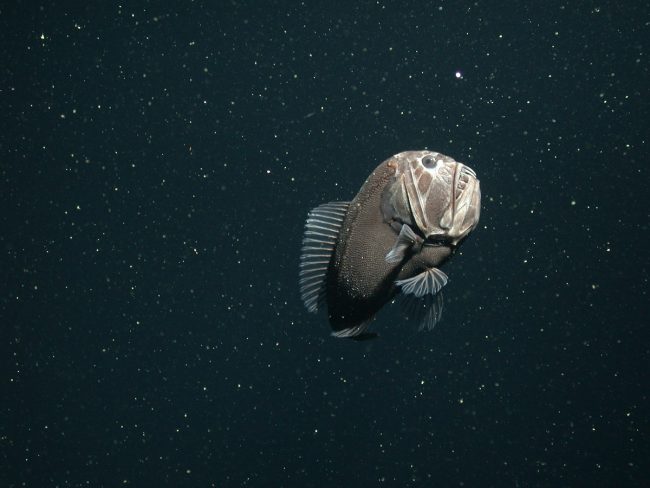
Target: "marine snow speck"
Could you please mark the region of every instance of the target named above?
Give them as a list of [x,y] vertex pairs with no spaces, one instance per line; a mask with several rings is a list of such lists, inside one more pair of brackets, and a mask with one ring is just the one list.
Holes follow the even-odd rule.
[[374,170],[351,202],[332,202],[323,204],[310,211],[306,222],[300,266],[300,287],[302,299],[309,312],[315,312],[326,305],[333,336],[360,340],[377,336],[367,330],[376,313],[397,294],[402,295],[405,312],[419,321],[422,328],[431,329],[439,321],[442,309],[442,296],[439,292],[447,283],[447,276],[440,268],[476,226],[480,216],[480,184],[472,169],[448,156],[432,151],[406,151],[389,158]]

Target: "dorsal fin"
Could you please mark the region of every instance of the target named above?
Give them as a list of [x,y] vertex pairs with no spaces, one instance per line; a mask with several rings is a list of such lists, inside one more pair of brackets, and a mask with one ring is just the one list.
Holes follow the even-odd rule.
[[300,290],[302,299],[309,312],[316,312],[325,297],[327,271],[334,252],[340,229],[349,206],[349,202],[329,202],[312,209],[309,213],[306,222],[300,261]]

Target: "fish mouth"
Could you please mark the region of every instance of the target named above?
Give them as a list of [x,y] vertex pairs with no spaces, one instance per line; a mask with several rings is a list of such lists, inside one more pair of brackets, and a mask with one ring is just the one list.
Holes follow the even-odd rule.
[[476,179],[476,174],[471,168],[461,163],[456,163],[453,168],[451,182],[454,182],[450,186],[451,193],[450,197],[451,213],[451,222],[453,223],[456,217],[458,204],[469,184],[472,179]]
[[438,155],[434,165],[427,166],[419,159],[409,164],[402,181],[404,186],[403,190],[408,204],[410,219],[426,240],[433,243],[454,246],[458,245],[476,225],[480,209],[480,191],[479,182],[473,169],[444,155]]
[[450,204],[452,208],[452,215],[455,215],[456,211],[455,210],[457,201],[461,198],[467,187],[470,186],[473,180],[477,180],[476,173],[469,167],[461,163],[455,162],[450,170],[449,166],[443,168],[442,173],[438,176],[450,187]]
[[480,197],[479,182],[474,171],[469,167],[461,163],[456,163],[453,168],[450,184],[450,194],[449,205],[445,214],[440,223],[446,234],[449,244],[453,247],[457,246],[469,233],[475,226],[478,220],[478,208],[473,208],[480,205]]
[[460,198],[472,180],[476,180],[476,173],[469,167],[461,163],[458,163],[455,169],[454,174],[454,183],[452,191],[452,199],[455,203]]

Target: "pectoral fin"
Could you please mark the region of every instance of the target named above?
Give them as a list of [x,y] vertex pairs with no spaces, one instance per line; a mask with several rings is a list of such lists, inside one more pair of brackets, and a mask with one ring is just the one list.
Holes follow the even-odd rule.
[[406,256],[409,249],[416,245],[422,245],[423,239],[414,232],[409,225],[403,223],[399,234],[395,243],[385,257],[386,262],[393,264],[401,262]]
[[426,295],[434,295],[440,291],[448,282],[448,278],[446,274],[437,268],[430,268],[411,278],[396,281],[395,284],[401,287],[402,292],[406,294],[411,294],[418,298],[420,298]]
[[411,278],[396,281],[396,285],[400,287],[402,292],[402,306],[407,315],[416,320],[420,324],[419,329],[422,330],[426,329],[431,330],[438,322],[442,316],[443,302],[442,293],[438,293],[447,284],[448,278],[446,274],[437,268],[430,268]]

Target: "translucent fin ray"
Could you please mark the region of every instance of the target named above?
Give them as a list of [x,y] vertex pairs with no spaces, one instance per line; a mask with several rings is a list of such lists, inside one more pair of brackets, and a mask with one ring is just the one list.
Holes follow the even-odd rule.
[[364,334],[368,328],[372,318],[367,320],[356,326],[340,330],[334,331],[330,334],[334,337],[341,338],[352,338]]
[[440,291],[448,282],[448,278],[446,274],[437,268],[430,268],[411,278],[396,281],[395,284],[400,287],[403,293],[407,294],[411,294],[418,298],[420,298],[426,295],[434,295]]
[[434,295],[426,295],[420,298],[415,297],[415,295],[407,294],[409,295],[401,294],[399,299],[400,305],[407,318],[413,320],[418,323],[418,330],[432,330],[441,319],[444,305],[443,292],[440,292]]
[[309,212],[306,222],[300,261],[299,284],[301,297],[308,311],[316,312],[325,299],[327,273],[336,245],[340,229],[345,217],[350,202],[330,202],[316,207]]
[[392,264],[401,262],[406,256],[407,251],[415,244],[423,240],[413,231],[409,225],[403,223],[399,234],[395,243],[385,257],[386,262]]

